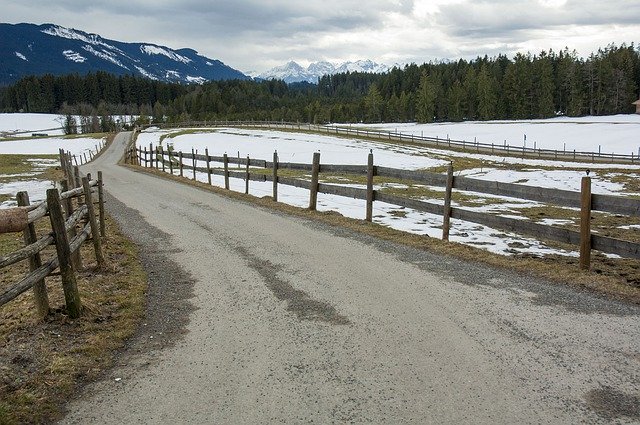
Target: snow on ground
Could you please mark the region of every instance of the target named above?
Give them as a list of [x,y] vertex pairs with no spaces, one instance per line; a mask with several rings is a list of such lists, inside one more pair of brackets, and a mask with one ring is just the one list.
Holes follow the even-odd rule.
[[482,143],[506,144],[516,147],[522,147],[524,143],[529,148],[536,148],[557,150],[598,152],[600,148],[603,153],[636,154],[640,153],[640,115],[630,114],[598,117],[562,117],[540,120],[508,121],[474,121],[454,123],[433,123],[427,124],[405,123],[371,124],[358,124],[353,127],[369,128],[428,137],[450,138],[456,140],[476,141]]
[[[310,163],[314,152],[321,151],[321,163],[365,165],[369,149],[373,151],[376,165],[406,169],[420,169],[443,165],[449,162],[438,157],[442,154],[452,155],[451,152],[424,147],[355,140],[335,136],[263,130],[223,128],[214,130],[197,129],[171,137],[175,131],[151,129],[140,133],[137,144],[141,146],[157,145],[162,135],[164,146],[172,146],[175,151],[191,152],[192,148],[203,154],[206,148],[214,156],[228,155],[271,160],[274,150],[278,151],[280,161]],[[458,174],[488,180],[523,183],[527,185],[578,191],[580,186],[580,180],[587,168],[593,168],[591,164],[557,162],[559,168],[577,168],[581,170],[563,170],[535,169],[535,165],[550,165],[550,161],[514,160],[533,167],[529,170],[508,170],[500,157],[465,153],[466,157],[496,162],[505,167],[462,170]],[[459,220],[453,220],[449,240],[474,246],[499,254],[527,253],[537,255],[554,254],[577,256],[577,252],[553,249],[534,239]],[[374,222],[396,229],[416,234],[441,238],[442,217],[380,202],[374,202]],[[517,214],[517,209],[540,206],[540,203],[490,195],[476,194],[480,197],[478,206],[463,206],[470,210],[497,214],[518,219],[527,219]],[[347,217],[364,219],[365,201],[318,193],[318,211],[336,211]],[[279,185],[279,201],[299,207],[308,207],[309,192],[304,189]],[[594,193],[620,193],[624,188],[621,184],[608,181],[603,170],[600,177],[597,172],[592,173]],[[252,182],[250,184],[250,193],[255,196],[272,196],[272,182]],[[244,191],[244,180],[230,178],[230,190]],[[212,175],[212,183],[217,186],[224,186],[223,177]],[[548,219],[544,223],[550,225],[563,225],[566,221]],[[197,172],[197,180],[207,182],[206,174]],[[500,200],[485,205],[482,197]],[[441,205],[443,199],[423,199]],[[196,166],[205,167],[204,162],[199,162]],[[211,163],[212,168],[222,165]],[[428,188],[434,190],[443,190],[443,188]]]
[[[47,134],[52,135],[63,135],[62,129],[61,116],[56,114],[17,113],[2,113],[0,116],[0,136],[2,133],[25,132],[40,132],[48,129]],[[54,128],[59,130],[49,130]]]
[[58,154],[60,148],[70,152],[74,155],[80,155],[91,150],[95,152],[97,146],[101,141],[101,139],[86,137],[69,138],[53,137],[47,137],[47,138],[27,139],[0,141],[0,154],[48,155]]
[[[190,152],[193,147],[201,154],[208,147],[210,155],[217,156],[224,154],[245,157],[248,153],[252,158],[271,160],[274,152],[278,152],[279,161],[287,162],[312,163],[313,152],[321,152],[321,163],[335,164],[366,165],[369,152],[373,150],[376,165],[390,167],[413,169],[427,168],[447,164],[447,161],[426,156],[422,149],[405,146],[397,146],[374,142],[354,140],[324,135],[282,132],[265,130],[221,128],[216,131],[187,134],[165,139],[164,143],[173,147],[175,151]],[[138,146],[148,147],[149,143],[157,145],[161,135],[172,133],[169,131],[144,131],[138,137]]]

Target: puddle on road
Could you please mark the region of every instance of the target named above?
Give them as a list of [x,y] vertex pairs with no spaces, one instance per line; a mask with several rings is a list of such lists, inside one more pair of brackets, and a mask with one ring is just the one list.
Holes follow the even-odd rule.
[[267,286],[278,299],[287,302],[287,311],[295,313],[300,320],[319,321],[329,323],[335,325],[347,325],[351,323],[348,318],[338,313],[336,309],[329,303],[312,299],[307,293],[295,288],[285,281],[277,276],[282,269],[281,267],[270,262],[254,256],[245,249],[241,247],[233,248],[244,258],[248,261],[248,265],[259,273],[265,281]]

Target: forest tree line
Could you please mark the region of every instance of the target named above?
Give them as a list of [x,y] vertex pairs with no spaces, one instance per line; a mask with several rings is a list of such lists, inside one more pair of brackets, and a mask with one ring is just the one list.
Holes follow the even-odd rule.
[[503,55],[450,62],[411,64],[384,74],[344,73],[321,77],[316,85],[302,83],[288,85],[280,80],[262,81],[237,80],[210,82],[200,85],[186,85],[165,83],[132,76],[115,76],[102,72],[80,75],[54,76],[50,75],[26,77],[11,86],[0,88],[0,110],[6,112],[31,112],[73,114],[84,116],[139,115],[151,121],[220,120],[266,120],[321,123],[328,122],[421,122],[444,121],[546,118],[556,116],[606,115],[633,112],[632,102],[638,99],[640,84],[640,48],[624,45],[610,45],[584,59],[569,50],[542,52],[538,54],[517,54],[512,60]]

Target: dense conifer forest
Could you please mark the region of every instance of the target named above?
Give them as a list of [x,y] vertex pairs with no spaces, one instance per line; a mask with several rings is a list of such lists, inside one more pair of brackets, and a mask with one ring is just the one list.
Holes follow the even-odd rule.
[[541,52],[537,54],[517,54],[512,60],[503,55],[456,61],[407,65],[384,74],[346,73],[322,77],[316,85],[303,83],[288,85],[281,81],[221,81],[195,85],[169,84],[131,76],[115,76],[102,72],[80,75],[53,76],[49,75],[27,77],[11,86],[0,88],[0,112],[37,112],[89,116],[124,115],[141,115],[146,120],[161,121],[250,119],[321,123],[328,122],[392,122],[415,121],[422,122],[445,121],[546,118],[556,116],[604,115],[634,112],[632,102],[638,99],[640,84],[640,51],[633,44],[619,46],[611,45],[583,59],[570,50]]

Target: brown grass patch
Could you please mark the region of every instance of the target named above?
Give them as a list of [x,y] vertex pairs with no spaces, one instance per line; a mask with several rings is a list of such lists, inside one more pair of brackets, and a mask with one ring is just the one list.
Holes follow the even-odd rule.
[[[114,221],[107,217],[107,235],[103,244],[107,265],[102,269],[96,269],[91,243],[85,243],[81,251],[85,269],[77,274],[79,290],[84,309],[81,319],[71,320],[66,314],[60,280],[56,275],[46,279],[52,313],[43,320],[38,318],[35,311],[32,293],[28,291],[0,308],[0,424],[37,423],[48,423],[60,418],[62,404],[85,383],[96,378],[112,364],[115,350],[123,346],[125,339],[131,336],[144,312],[144,295],[146,287],[146,276],[137,258],[137,249],[117,229]],[[27,271],[27,265],[23,262],[1,271],[0,288],[4,288],[20,279]],[[22,245],[22,234],[0,234],[1,251],[6,253]],[[39,222],[40,233],[48,229],[45,218]],[[48,247],[43,259],[51,255],[52,247]]]

